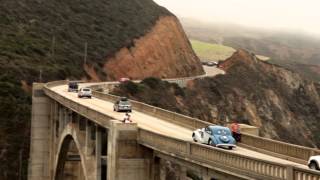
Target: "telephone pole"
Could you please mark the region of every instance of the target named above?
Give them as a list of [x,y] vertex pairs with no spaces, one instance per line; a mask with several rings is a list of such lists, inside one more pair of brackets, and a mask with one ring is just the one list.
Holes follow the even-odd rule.
[[51,52],[51,56],[52,60],[54,60],[55,50],[55,42],[56,40],[54,35],[52,38]]
[[41,84],[42,80],[42,69],[40,69],[39,76],[39,81]]
[[87,46],[88,46],[87,42],[85,42],[84,53],[84,66],[87,62]]

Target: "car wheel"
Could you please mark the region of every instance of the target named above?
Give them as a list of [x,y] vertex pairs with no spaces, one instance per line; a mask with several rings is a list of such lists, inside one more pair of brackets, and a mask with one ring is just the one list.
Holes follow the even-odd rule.
[[90,99],[93,97],[89,96],[89,100]]
[[231,150],[234,148],[231,146],[229,146],[228,149]]
[[192,137],[194,142],[197,142],[196,138],[194,133],[193,132]]
[[317,170],[318,168],[316,162],[312,162],[308,165],[310,169]]
[[132,111],[133,110],[129,110],[130,114]]

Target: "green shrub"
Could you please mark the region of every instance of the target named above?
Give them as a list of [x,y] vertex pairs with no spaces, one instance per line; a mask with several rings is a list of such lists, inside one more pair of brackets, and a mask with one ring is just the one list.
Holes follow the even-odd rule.
[[147,77],[149,78],[145,78],[144,81],[143,79],[141,83],[145,85],[146,85],[152,89],[156,89],[159,85],[161,85],[162,82],[161,79],[154,77]]

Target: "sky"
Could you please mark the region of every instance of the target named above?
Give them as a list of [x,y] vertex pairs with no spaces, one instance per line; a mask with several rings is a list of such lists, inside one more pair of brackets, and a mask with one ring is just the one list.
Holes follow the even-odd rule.
[[302,33],[320,34],[320,0],[153,0],[160,5],[165,7],[179,17],[184,17],[197,19],[206,22],[218,22],[229,23],[248,26],[268,29],[285,30],[291,30]]

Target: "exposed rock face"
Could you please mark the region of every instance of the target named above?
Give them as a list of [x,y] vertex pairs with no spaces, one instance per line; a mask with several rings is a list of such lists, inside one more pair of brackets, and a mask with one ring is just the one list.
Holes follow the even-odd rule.
[[262,135],[269,137],[283,140],[298,144],[313,146],[320,146],[318,129],[320,128],[320,122],[317,121],[320,117],[320,100],[318,84],[304,79],[298,74],[283,68],[260,61],[246,51],[240,50],[222,64],[222,68],[226,70],[227,74],[225,77],[220,77],[215,80],[219,83],[224,81],[224,87],[215,87],[222,90],[224,97],[220,101],[225,105],[221,107],[231,117],[236,117],[248,122],[253,125],[261,127]]
[[[119,95],[125,95],[135,99],[167,109],[205,120],[213,123],[224,124],[233,119],[237,119],[241,122],[260,127],[261,135],[267,137],[292,143],[314,147],[320,147],[320,85],[311,81],[304,79],[298,74],[284,68],[263,62],[257,59],[251,54],[243,50],[239,50],[222,64],[222,68],[226,71],[226,75],[219,75],[213,78],[207,78],[194,81],[185,89],[179,89],[179,87],[164,82],[150,83],[150,80],[142,82],[139,86],[144,86],[141,88],[138,87],[130,89],[138,89],[138,91],[129,91],[122,87],[114,92]],[[153,87],[155,83],[158,87]]]
[[178,20],[173,16],[167,16],[159,19],[151,31],[144,36],[134,41],[134,46],[129,48],[126,47],[117,52],[114,57],[108,59],[104,66],[104,71],[109,79],[115,80],[121,77],[129,77],[133,79],[142,79],[149,76],[159,77],[163,78],[182,77],[199,75],[204,73],[202,67],[198,58],[193,51],[191,46]]

